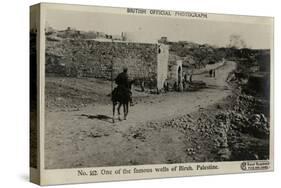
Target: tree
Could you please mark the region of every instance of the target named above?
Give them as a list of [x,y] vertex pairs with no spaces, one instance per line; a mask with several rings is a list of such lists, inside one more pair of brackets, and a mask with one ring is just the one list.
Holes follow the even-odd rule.
[[232,48],[237,49],[245,48],[247,47],[246,43],[243,38],[239,35],[235,34],[231,34],[233,35],[230,35],[229,40],[229,44],[227,46],[228,48]]
[[197,61],[197,64],[198,68],[204,67],[205,66],[204,61],[205,59],[206,61],[210,53],[208,48],[203,46],[204,47],[200,47],[195,49],[194,48],[193,55]]

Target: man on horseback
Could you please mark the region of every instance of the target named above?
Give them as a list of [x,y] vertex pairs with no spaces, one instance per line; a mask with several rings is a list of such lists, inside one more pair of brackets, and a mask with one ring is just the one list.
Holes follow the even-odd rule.
[[118,75],[115,80],[115,83],[119,86],[117,87],[121,87],[124,88],[129,89],[129,82],[128,73],[127,73],[128,71],[127,67],[124,67],[123,70],[123,72]]
[[118,75],[115,80],[115,82],[117,85],[117,87],[113,90],[112,94],[113,110],[113,121],[114,123],[115,107],[116,106],[118,102],[119,104],[117,109],[118,111],[119,120],[121,120],[120,117],[120,109],[121,105],[123,105],[124,111],[124,118],[125,120],[128,113],[128,104],[131,99],[132,94],[130,90],[130,84],[128,76],[128,71],[127,67],[123,67],[123,72]]
[[128,92],[129,94],[129,101],[132,107],[133,103],[132,98],[131,85],[133,84],[134,80],[133,81],[129,81],[128,75],[128,71],[127,67],[124,67],[123,70],[123,72],[119,74],[115,80],[115,82],[118,86],[119,88],[116,89],[123,90],[124,90]]

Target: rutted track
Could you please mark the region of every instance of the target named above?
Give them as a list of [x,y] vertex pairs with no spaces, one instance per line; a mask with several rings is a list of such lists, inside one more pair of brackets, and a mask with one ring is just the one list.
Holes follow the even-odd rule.
[[[76,111],[66,112],[46,112],[46,168],[52,168],[85,167],[96,166],[119,165],[149,164],[181,162],[187,162],[196,161],[190,153],[196,152],[194,149],[194,140],[197,135],[192,135],[192,131],[183,133],[181,130],[170,127],[160,127],[161,122],[167,121],[193,113],[201,109],[217,103],[231,94],[231,90],[227,86],[226,79],[228,75],[237,65],[233,62],[228,62],[216,71],[216,78],[210,78],[205,74],[193,76],[193,80],[204,80],[207,84],[208,88],[193,92],[174,93],[176,92],[159,95],[145,101],[145,103],[140,102],[130,109],[128,120],[119,122],[112,124],[110,119],[112,110],[110,105],[105,105],[99,104],[93,105],[89,105]],[[159,122],[159,127],[153,126],[148,122]],[[205,153],[200,153],[198,160],[203,160]],[[204,150],[201,148],[195,148],[198,150]],[[207,151],[207,148],[203,148]]]

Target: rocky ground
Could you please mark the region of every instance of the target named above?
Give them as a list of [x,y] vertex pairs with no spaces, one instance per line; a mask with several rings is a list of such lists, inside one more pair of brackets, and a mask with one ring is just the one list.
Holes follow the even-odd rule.
[[159,95],[137,92],[133,93],[135,105],[130,108],[128,119],[112,123],[111,106],[110,99],[107,95],[110,91],[110,83],[91,79],[57,78],[47,78],[46,88],[47,101],[45,146],[46,168],[65,168],[126,165],[174,163],[214,161],[227,161],[257,159],[267,159],[269,155],[269,118],[262,111],[268,104],[262,99],[242,94],[237,84],[231,84],[226,82],[229,73],[235,69],[235,62],[227,62],[226,65],[217,70],[217,78],[211,78],[206,74],[193,76],[195,81],[203,81],[207,84],[206,88],[190,92],[171,92]]

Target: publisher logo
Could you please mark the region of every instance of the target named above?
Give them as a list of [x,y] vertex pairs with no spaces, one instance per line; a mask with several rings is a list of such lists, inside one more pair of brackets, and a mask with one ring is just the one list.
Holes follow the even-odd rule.
[[270,167],[270,162],[268,161],[245,161],[241,163],[240,166],[241,170],[246,171],[251,171],[264,170],[268,170]]
[[247,163],[246,162],[242,162],[240,166],[242,170],[245,170],[243,171],[247,170]]

